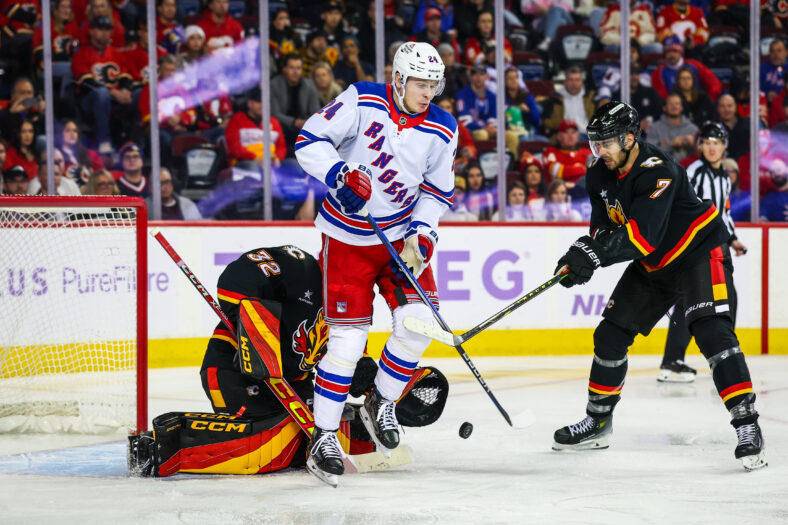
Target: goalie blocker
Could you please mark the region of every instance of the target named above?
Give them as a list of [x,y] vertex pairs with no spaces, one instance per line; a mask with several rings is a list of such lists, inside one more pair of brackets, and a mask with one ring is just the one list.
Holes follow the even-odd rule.
[[[180,472],[211,474],[255,474],[278,471],[289,468],[301,468],[305,465],[307,440],[296,423],[286,413],[262,419],[254,419],[222,414],[171,412],[156,417],[153,421],[153,430],[129,437],[128,458],[129,473],[134,476],[166,477]],[[444,375],[436,368],[429,367],[416,369],[406,391],[397,403],[397,417],[402,426],[425,426],[433,423],[441,416],[448,394],[448,383]],[[344,452],[351,455],[366,454],[375,451],[375,446],[358,416],[359,405],[348,403],[345,407],[338,435]],[[360,395],[372,388],[377,366],[371,358],[365,357],[360,361],[351,391]]]

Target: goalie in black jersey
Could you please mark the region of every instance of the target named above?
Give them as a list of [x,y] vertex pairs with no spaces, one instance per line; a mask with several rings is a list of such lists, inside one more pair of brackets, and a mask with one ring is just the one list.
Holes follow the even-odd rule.
[[[323,281],[318,261],[295,245],[249,250],[227,266],[218,279],[217,288],[219,303],[225,315],[237,329],[235,334],[220,321],[209,341],[200,372],[203,387],[215,413],[183,412],[166,413],[153,419],[153,431],[130,437],[129,468],[134,475],[170,476],[179,472],[225,474],[254,474],[305,466],[307,441],[304,434],[264,381],[274,367],[306,404],[312,406],[314,369],[325,353],[329,327],[325,324],[323,314]],[[398,421],[405,426],[423,426],[435,422],[442,412],[448,393],[448,381],[434,366],[415,369],[408,387],[396,406]],[[346,454],[354,455],[374,452],[375,446],[357,414],[358,406],[347,403],[340,428],[340,441]],[[372,388],[378,365],[371,358],[365,357],[358,363],[349,394],[357,398]],[[264,357],[255,360],[254,353]]]
[[578,423],[561,428],[554,433],[554,450],[607,448],[612,430],[612,414],[621,394],[627,369],[627,352],[637,333],[647,335],[668,309],[680,300],[685,306],[684,315],[690,331],[710,366],[716,388],[731,417],[739,440],[734,453],[748,470],[766,466],[764,448],[750,375],[733,326],[729,300],[733,293],[728,241],[730,234],[720,218],[719,210],[709,201],[701,201],[690,185],[685,171],[671,157],[652,145],[639,141],[640,127],[637,112],[628,104],[612,100],[597,110],[587,127],[591,148],[596,158],[587,170],[586,185],[592,204],[590,235],[579,238],[558,261],[558,269],[567,264],[570,273],[560,283],[568,287],[588,282],[595,269],[619,262],[631,261],[617,284],[594,335],[594,358],[591,366],[586,417]]

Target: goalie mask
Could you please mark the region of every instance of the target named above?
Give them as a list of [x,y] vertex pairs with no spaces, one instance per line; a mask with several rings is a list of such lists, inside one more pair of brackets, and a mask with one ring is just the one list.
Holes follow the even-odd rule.
[[[403,111],[408,112],[404,104],[405,91],[408,78],[412,77],[438,82],[431,97],[441,95],[445,83],[444,74],[445,66],[438,52],[431,44],[423,42],[406,42],[399,47],[394,57],[392,65],[392,82],[394,89],[394,94],[400,107]],[[400,93],[397,83],[397,76],[398,72],[402,88]]]

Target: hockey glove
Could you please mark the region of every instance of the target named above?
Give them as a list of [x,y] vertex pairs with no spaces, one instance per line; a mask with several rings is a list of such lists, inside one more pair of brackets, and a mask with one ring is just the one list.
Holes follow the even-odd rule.
[[329,187],[338,189],[336,195],[345,212],[349,214],[355,213],[362,209],[371,196],[371,179],[372,173],[370,169],[364,165],[356,163],[343,163],[338,170],[331,170],[326,178],[326,183]]
[[602,258],[604,254],[603,250],[600,244],[589,236],[583,236],[573,243],[565,255],[559,259],[556,269],[554,273],[558,272],[562,266],[567,265],[569,270],[567,276],[560,281],[561,285],[567,288],[576,285],[581,285],[587,283],[593,275],[593,272],[603,264]]
[[[438,236],[436,232],[425,225],[414,226],[412,224],[405,233],[403,250],[399,254],[408,269],[412,272],[415,278],[418,278],[431,261],[435,246],[438,240]],[[395,263],[391,261],[398,278],[402,279],[406,278],[401,273]]]

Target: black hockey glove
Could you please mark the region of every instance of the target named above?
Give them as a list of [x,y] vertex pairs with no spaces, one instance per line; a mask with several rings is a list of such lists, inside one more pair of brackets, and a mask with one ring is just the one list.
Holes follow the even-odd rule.
[[569,269],[567,276],[560,281],[561,285],[567,288],[576,285],[581,285],[587,283],[593,275],[593,272],[603,264],[602,256],[603,250],[600,244],[589,236],[583,236],[573,243],[565,255],[559,259],[556,269],[553,273],[558,273],[562,266],[567,265]]

